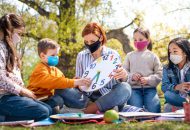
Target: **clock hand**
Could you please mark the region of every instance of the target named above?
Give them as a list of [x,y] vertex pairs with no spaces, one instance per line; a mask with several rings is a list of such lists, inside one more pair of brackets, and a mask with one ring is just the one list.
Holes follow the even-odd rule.
[[99,79],[100,73],[100,72],[99,70],[97,73],[96,84]]
[[99,70],[93,78],[92,77],[92,82],[95,78],[96,80],[96,84],[99,78],[100,72]]
[[92,79],[92,81],[96,78],[98,73],[96,73],[96,74]]

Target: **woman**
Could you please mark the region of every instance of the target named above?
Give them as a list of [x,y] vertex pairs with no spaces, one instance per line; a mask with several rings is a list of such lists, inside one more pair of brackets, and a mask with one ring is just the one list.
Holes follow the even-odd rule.
[[183,102],[187,101],[185,99],[188,95],[190,88],[190,44],[187,39],[181,38],[176,38],[172,40],[171,40],[168,46],[168,65],[164,67],[163,71],[162,86],[162,90],[164,93],[165,99],[167,104],[165,106],[165,112],[169,112],[172,111],[172,107],[170,106],[183,107]]
[[1,17],[0,20],[0,113],[1,119],[0,121],[6,121],[27,120],[34,120],[36,121],[44,119],[48,117],[51,113],[51,108],[43,103],[35,100],[35,95],[29,90],[25,88],[23,82],[21,78],[20,69],[20,60],[18,55],[17,54],[16,49],[16,45],[20,43],[21,37],[20,35],[24,32],[24,28],[25,26],[23,21],[21,17],[15,14],[10,13],[12,14],[7,14]]
[[[110,81],[107,85],[97,91],[88,93],[76,91],[76,89],[70,89],[66,90],[64,95],[73,95],[65,98],[70,100],[69,101],[65,100],[64,99],[65,104],[72,107],[80,107],[82,108],[87,102],[89,100],[93,102],[84,109],[84,113],[95,113],[98,111],[103,112],[116,106],[118,106],[118,107],[120,111],[122,110],[124,105],[127,101],[129,98],[131,94],[131,88],[128,83],[121,81],[126,81],[127,77],[127,73],[126,70],[122,67],[114,71],[115,72],[114,79]],[[105,46],[107,40],[106,39],[105,31],[96,23],[90,23],[85,26],[82,33],[82,36],[84,40],[84,45],[88,48],[84,50],[79,53],[77,57],[76,64],[76,77],[78,78],[82,77],[83,74],[86,68],[95,60],[103,55],[108,54],[114,54],[119,55],[116,51],[109,48]],[[80,99],[86,99],[84,100],[80,100],[78,103],[75,98]]]

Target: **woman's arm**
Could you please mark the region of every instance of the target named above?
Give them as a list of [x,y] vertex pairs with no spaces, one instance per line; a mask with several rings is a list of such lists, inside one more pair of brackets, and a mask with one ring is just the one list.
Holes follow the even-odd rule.
[[79,78],[82,77],[83,73],[82,60],[82,58],[80,52],[77,56],[76,63],[76,70],[75,77]]

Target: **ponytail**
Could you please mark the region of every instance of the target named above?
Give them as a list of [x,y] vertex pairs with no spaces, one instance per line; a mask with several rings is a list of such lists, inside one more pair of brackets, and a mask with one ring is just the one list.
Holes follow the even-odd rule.
[[21,17],[15,14],[11,13],[5,15],[0,18],[0,30],[4,35],[3,41],[5,42],[8,52],[8,58],[6,60],[6,67],[7,71],[12,72],[15,65],[17,65],[20,69],[21,65],[20,59],[17,53],[16,48],[13,43],[12,38],[13,33],[14,29],[23,27],[25,26],[23,21]]

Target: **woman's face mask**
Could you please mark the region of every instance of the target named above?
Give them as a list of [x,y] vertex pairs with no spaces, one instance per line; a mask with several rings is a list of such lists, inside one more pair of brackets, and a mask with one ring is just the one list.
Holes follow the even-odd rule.
[[12,40],[15,45],[19,43],[20,41],[21,43],[21,38],[18,33],[14,33],[12,36]]
[[90,52],[93,53],[99,49],[101,45],[101,44],[100,40],[97,40],[97,41],[89,45],[85,43],[86,48],[89,49]]

